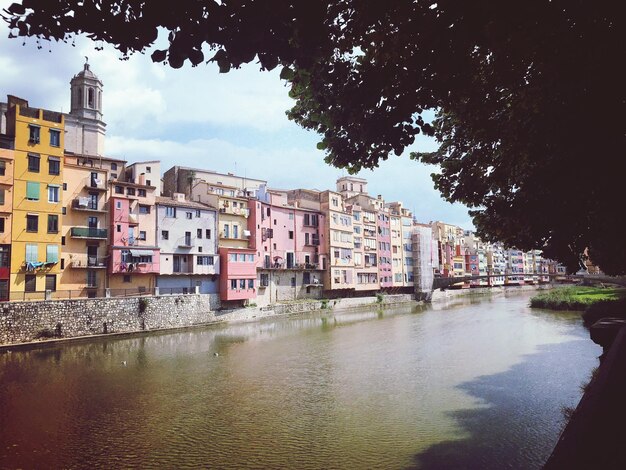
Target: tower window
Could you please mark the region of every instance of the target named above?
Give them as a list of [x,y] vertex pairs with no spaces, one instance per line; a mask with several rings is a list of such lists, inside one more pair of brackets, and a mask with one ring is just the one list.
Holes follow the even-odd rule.
[[93,108],[95,107],[94,98],[95,100],[94,94],[94,90],[93,88],[89,88],[88,91],[88,107]]

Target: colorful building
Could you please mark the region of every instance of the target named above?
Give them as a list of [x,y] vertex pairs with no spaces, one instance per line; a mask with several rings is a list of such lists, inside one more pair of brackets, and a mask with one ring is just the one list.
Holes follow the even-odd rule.
[[326,254],[320,249],[324,241],[324,232],[319,229],[325,225],[324,215],[319,210],[305,209],[289,203],[287,191],[267,190],[263,185],[259,191],[259,200],[250,200],[249,228],[251,232],[250,247],[256,250],[257,260],[257,280],[258,290],[256,299],[257,305],[264,305],[278,301],[284,301],[305,298],[321,298],[323,290],[323,267],[326,263]]
[[63,290],[72,291],[72,297],[85,296],[90,297],[101,296],[107,286],[106,279],[108,263],[108,252],[109,230],[107,204],[108,200],[108,183],[112,169],[123,165],[124,161],[99,157],[93,157],[66,153],[64,160],[64,183],[63,200],[64,214],[62,218],[61,231],[63,243],[61,249],[61,269],[60,280]]
[[[160,271],[160,253],[155,234],[156,223],[155,194],[156,187],[140,183],[133,183],[115,180],[110,182],[111,194],[109,201],[109,225],[110,235],[109,258],[109,287],[114,295],[130,289],[148,292],[152,292],[156,285],[156,278]],[[182,216],[180,222],[184,221],[186,217]]]
[[62,210],[64,119],[62,114],[46,110],[29,107],[28,102],[9,95],[6,117],[6,133],[13,141],[14,154],[12,219],[11,224],[11,254],[10,299],[44,298],[57,289],[57,278],[60,272],[59,258],[61,243],[60,229]]

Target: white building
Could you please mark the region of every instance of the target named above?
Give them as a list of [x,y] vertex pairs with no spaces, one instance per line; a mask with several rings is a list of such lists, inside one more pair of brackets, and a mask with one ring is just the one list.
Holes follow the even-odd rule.
[[183,194],[175,193],[172,198],[156,197],[157,222],[156,227],[157,243],[160,249],[160,273],[156,280],[161,294],[196,292],[205,294],[218,293],[219,287],[218,277],[219,269],[217,222],[216,210],[202,203],[186,201]]

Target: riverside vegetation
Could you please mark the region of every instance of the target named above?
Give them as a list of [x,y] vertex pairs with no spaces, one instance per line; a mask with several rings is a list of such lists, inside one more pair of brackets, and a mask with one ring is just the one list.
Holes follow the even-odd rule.
[[531,299],[530,306],[533,308],[543,308],[555,310],[577,310],[584,311],[583,316],[584,324],[588,327],[600,319],[606,317],[618,317],[626,315],[626,288],[598,287],[573,286],[571,287],[561,288],[537,295]]

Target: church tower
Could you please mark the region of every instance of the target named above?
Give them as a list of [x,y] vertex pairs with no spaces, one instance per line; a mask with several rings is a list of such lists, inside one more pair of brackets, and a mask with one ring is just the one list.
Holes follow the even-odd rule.
[[106,125],[102,120],[103,115],[102,111],[103,83],[90,69],[90,64],[86,62],[82,71],[75,75],[70,81],[71,97],[70,112],[66,120],[66,151],[83,155],[101,156],[104,152],[104,140],[106,129]]

